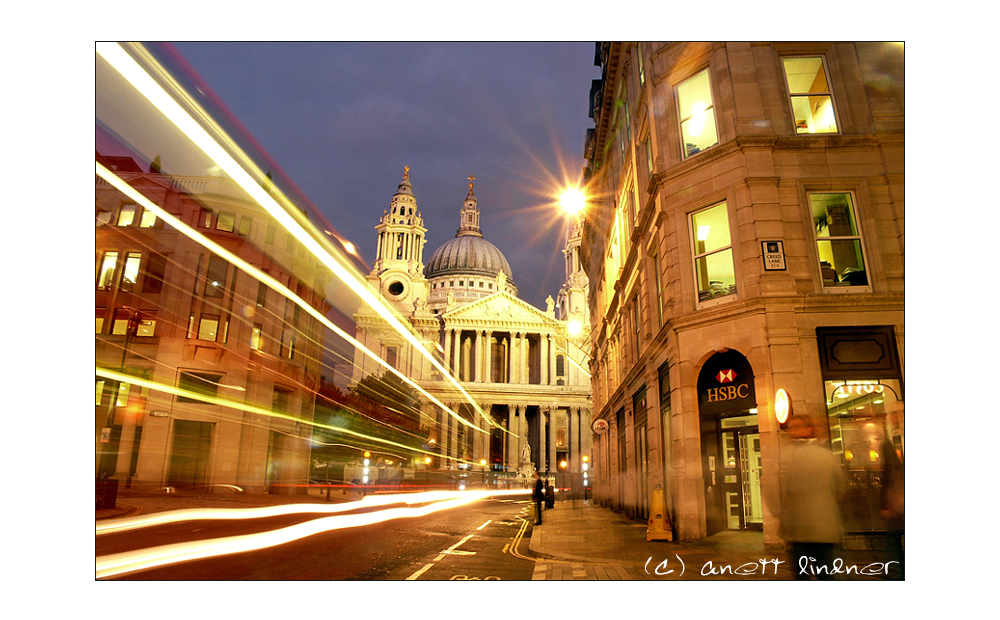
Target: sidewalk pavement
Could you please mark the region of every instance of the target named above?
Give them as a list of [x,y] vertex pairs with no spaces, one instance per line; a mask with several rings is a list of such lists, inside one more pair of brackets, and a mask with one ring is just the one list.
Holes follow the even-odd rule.
[[[647,524],[600,506],[594,500],[562,499],[543,513],[543,525],[531,525],[529,549],[537,557],[532,580],[730,580],[734,581],[791,580],[798,569],[781,548],[765,547],[762,532],[725,531],[702,540],[686,542],[646,541]],[[360,493],[335,491],[327,501],[325,494],[291,495],[223,493],[143,493],[127,490],[119,492],[115,509],[96,511],[97,520],[192,508],[246,508],[298,503],[326,504],[360,499]],[[835,555],[845,568],[855,566],[853,574],[836,576],[845,580],[885,580],[884,568],[880,571],[876,567],[889,559],[885,551],[838,549]],[[880,572],[877,576],[860,574],[866,566],[869,573]]]
[[[565,499],[543,513],[543,524],[533,526],[529,548],[537,558],[533,580],[729,580],[737,581],[792,580],[797,568],[783,549],[773,546],[765,547],[763,532],[725,531],[701,540],[688,542],[646,541],[647,522],[634,520],[596,504],[593,500]],[[846,571],[851,566],[857,567],[848,575],[840,574],[835,577],[846,580],[886,580],[884,563],[889,559],[884,551],[837,549],[833,557],[842,559],[841,567]],[[880,576],[859,574],[880,572]]]

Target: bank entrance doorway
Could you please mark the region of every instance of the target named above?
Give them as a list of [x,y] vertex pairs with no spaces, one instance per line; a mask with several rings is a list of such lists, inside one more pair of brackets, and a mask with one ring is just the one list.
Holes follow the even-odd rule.
[[723,458],[722,487],[722,496],[726,520],[726,529],[737,530],[763,530],[763,515],[761,503],[761,470],[760,437],[757,426],[756,414],[720,420],[721,453]]
[[703,472],[705,488],[706,535],[711,535],[724,530],[763,530],[763,516],[761,488],[762,464],[753,371],[745,357],[735,350],[727,350],[715,354],[707,360],[699,374],[698,385]]

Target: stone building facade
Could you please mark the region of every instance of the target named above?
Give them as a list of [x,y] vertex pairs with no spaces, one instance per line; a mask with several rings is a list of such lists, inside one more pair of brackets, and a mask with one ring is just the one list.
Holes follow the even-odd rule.
[[904,446],[904,85],[902,45],[887,43],[614,42],[597,44],[595,62],[603,71],[591,90],[594,125],[586,140],[588,207],[580,251],[590,280],[591,356],[595,428],[594,443],[595,495],[600,502],[638,517],[647,517],[650,498],[659,486],[677,539],[699,539],[727,529],[761,529],[767,543],[778,543],[777,472],[785,437],[775,411],[775,393],[782,388],[790,398],[793,415],[812,417],[849,477],[847,528],[852,532],[876,532],[886,527],[876,512],[885,439],[901,456]]

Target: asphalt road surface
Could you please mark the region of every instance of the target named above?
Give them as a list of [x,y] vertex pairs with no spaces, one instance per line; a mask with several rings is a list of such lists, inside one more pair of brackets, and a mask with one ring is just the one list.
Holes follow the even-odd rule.
[[[184,562],[120,575],[110,578],[121,580],[530,580],[535,565],[528,548],[533,511],[529,498],[498,498],[485,499],[418,518],[408,518],[317,534],[292,542],[264,549]],[[299,515],[248,521],[194,521],[99,536],[97,542],[97,556],[179,542],[263,532],[308,520],[318,515]]]

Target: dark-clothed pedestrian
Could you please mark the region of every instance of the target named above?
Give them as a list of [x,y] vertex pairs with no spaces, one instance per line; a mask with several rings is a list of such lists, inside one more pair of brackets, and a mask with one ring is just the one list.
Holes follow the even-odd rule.
[[539,474],[536,470],[533,474],[534,482],[534,486],[532,495],[532,499],[535,505],[536,520],[535,525],[541,525],[542,521],[543,503],[545,499],[544,488],[544,484]]
[[888,550],[890,554],[889,560],[898,562],[898,573],[895,569],[888,574],[900,580],[904,579],[904,551],[903,546],[904,524],[904,464],[891,441],[887,440],[880,446],[884,464],[882,473],[881,506],[880,514],[887,524],[887,532]]
[[840,501],[846,489],[846,480],[842,467],[829,448],[816,439],[812,420],[806,416],[794,416],[789,420],[788,433],[791,440],[784,450],[780,475],[780,534],[790,547],[792,569],[796,579],[830,579],[835,547],[841,540],[843,529]]

